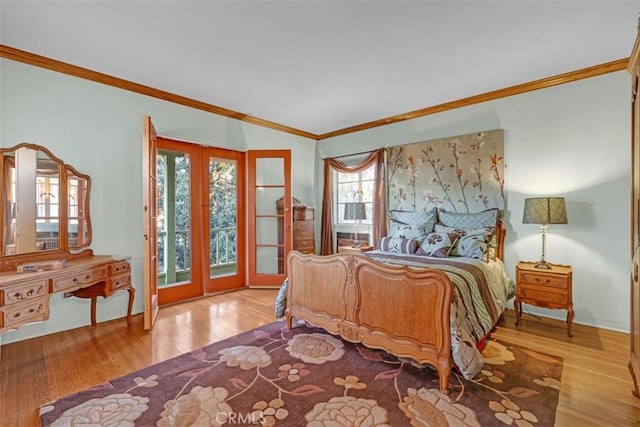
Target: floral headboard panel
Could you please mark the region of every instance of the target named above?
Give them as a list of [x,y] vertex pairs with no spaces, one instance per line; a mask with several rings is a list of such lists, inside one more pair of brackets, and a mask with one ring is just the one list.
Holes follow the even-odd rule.
[[415,211],[426,211],[434,207],[438,207],[450,212],[476,212],[491,208],[497,208],[502,212],[505,207],[504,182],[504,133],[502,129],[488,131],[392,147],[387,148],[387,177],[388,205],[390,210]]

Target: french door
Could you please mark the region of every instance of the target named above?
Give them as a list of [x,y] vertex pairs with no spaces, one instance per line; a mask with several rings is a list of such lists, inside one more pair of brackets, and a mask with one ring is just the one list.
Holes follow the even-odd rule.
[[143,175],[145,180],[144,205],[144,257],[145,329],[151,328],[160,305],[230,289],[244,287],[246,274],[245,177],[246,166],[244,153],[178,141],[157,136],[149,118],[145,116],[144,153]]
[[204,170],[202,195],[204,245],[202,249],[205,294],[238,288],[245,286],[246,269],[245,256],[246,221],[245,206],[245,154],[240,152],[209,147],[201,147]]
[[202,171],[200,155],[200,146],[159,137],[157,141],[156,162],[157,177],[156,198],[157,224],[156,232],[157,264],[157,284],[160,305],[203,295],[203,258],[199,254],[203,245],[203,234],[199,231],[202,227],[202,210],[200,206],[202,187]]
[[283,281],[286,275],[286,256],[292,249],[291,229],[292,215],[291,206],[292,202],[291,189],[291,150],[257,150],[247,152],[248,174],[248,212],[249,246],[248,250],[249,266],[248,286],[255,287],[264,286],[268,287],[279,286]]
[[157,147],[158,191],[157,202],[158,219],[157,234],[159,303],[164,304],[226,290],[243,287],[245,283],[244,241],[245,237],[244,190],[244,154],[240,152],[182,142],[159,137]]
[[142,143],[143,177],[143,265],[144,330],[150,330],[154,326],[158,311],[157,264],[156,231],[157,227],[156,196],[157,179],[156,174],[156,156],[157,134],[150,117],[144,115],[143,122],[143,139]]

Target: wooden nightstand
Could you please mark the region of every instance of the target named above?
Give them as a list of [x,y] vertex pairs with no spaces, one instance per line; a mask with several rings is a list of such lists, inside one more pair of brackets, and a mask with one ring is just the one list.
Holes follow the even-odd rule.
[[571,328],[574,315],[572,299],[572,266],[549,264],[552,269],[541,269],[535,268],[535,262],[519,262],[516,267],[516,295],[514,305],[516,316],[516,325],[518,325],[521,315],[523,302],[540,307],[555,309],[567,309],[567,335],[572,338]]
[[358,247],[346,246],[339,246],[338,249],[338,253],[358,253],[367,252],[373,250],[373,246],[362,246]]

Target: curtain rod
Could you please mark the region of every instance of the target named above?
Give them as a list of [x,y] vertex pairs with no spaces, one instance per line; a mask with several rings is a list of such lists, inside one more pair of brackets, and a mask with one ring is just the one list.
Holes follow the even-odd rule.
[[[338,159],[346,157],[358,156],[359,155],[365,154],[369,154],[381,148],[383,147],[381,147],[376,149],[368,151],[364,151],[355,153],[349,154],[333,157],[323,157],[323,160],[327,158]],[[383,148],[387,148],[386,146]]]

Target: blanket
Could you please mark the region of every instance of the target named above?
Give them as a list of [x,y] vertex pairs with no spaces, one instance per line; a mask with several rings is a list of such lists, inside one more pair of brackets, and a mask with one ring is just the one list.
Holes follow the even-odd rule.
[[[508,276],[501,260],[484,261],[475,259],[458,257],[454,258],[437,258],[413,255],[392,253],[376,250],[364,254],[384,264],[405,265],[414,268],[434,268],[444,271],[454,285],[450,318],[452,354],[455,365],[466,379],[472,379],[482,368],[484,362],[478,345],[486,339],[506,307],[507,301],[515,295],[515,287],[513,282]],[[284,317],[288,280],[285,280],[276,298],[275,311],[276,318]]]

